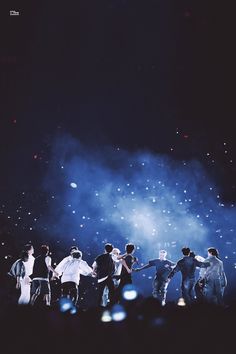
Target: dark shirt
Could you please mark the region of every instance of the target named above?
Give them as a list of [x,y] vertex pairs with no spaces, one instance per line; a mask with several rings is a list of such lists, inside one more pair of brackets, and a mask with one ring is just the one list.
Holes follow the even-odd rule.
[[188,256],[184,256],[183,258],[178,261],[175,267],[171,272],[168,277],[168,278],[172,278],[176,272],[180,271],[182,275],[182,279],[184,280],[189,279],[195,279],[195,273],[196,267],[201,267],[207,268],[209,265],[209,263],[200,262],[195,259],[195,258]]
[[[132,255],[128,254],[124,259],[129,269],[131,269],[134,262],[134,257]],[[121,277],[128,276],[132,277],[131,276],[130,273],[128,273],[126,269],[122,264]]]
[[100,279],[104,278],[108,276],[112,276],[115,270],[114,262],[113,261],[112,256],[108,253],[104,253],[106,254],[99,255],[95,260],[97,265],[97,269],[96,270],[98,279]]
[[50,271],[48,269],[47,265],[45,261],[45,258],[48,256],[41,255],[37,257],[36,256],[34,263],[33,270],[33,274],[31,275],[30,276],[31,279],[37,278],[41,278],[48,279]]
[[172,269],[171,266],[173,266],[176,264],[168,260],[153,259],[155,260],[149,260],[149,266],[155,266],[156,268],[156,277],[160,279],[167,279],[168,276]]

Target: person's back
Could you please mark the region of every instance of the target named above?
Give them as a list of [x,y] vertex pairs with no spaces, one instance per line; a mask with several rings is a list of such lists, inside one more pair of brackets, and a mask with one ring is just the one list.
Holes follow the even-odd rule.
[[106,286],[108,287],[109,291],[109,298],[111,306],[114,302],[114,284],[112,279],[112,275],[113,275],[115,270],[115,266],[112,258],[111,253],[113,249],[113,245],[110,244],[110,243],[106,243],[104,249],[105,253],[98,256],[96,258],[92,266],[93,268],[93,273],[96,274],[97,278],[98,290],[98,305],[101,306],[102,302],[103,293]]
[[43,255],[41,254],[35,258],[33,269],[33,273],[31,276],[32,280],[33,279],[39,278],[48,279],[49,275],[49,271],[45,260],[47,256],[48,255]]
[[79,285],[80,279],[80,274],[81,274],[85,276],[92,274],[92,269],[87,263],[87,262],[81,259],[74,258],[70,260],[66,263],[66,264],[62,274],[61,281],[63,283],[70,281],[74,282],[78,285]]
[[168,277],[170,280],[174,275],[174,274],[180,271],[182,275],[182,282],[181,284],[182,296],[187,304],[191,304],[194,300],[194,295],[195,275],[196,267],[208,267],[206,266],[210,264],[206,262],[200,262],[196,259],[194,257],[190,256],[190,251],[189,247],[184,247],[183,249],[182,247],[183,258],[178,261],[175,267],[171,272]]
[[[126,264],[130,270],[131,268],[132,270],[132,266],[134,262],[134,258],[131,254],[127,254],[123,259],[125,260]],[[121,277],[124,276],[130,276],[130,273],[128,273],[127,268],[126,269],[123,265],[122,267],[121,272]]]
[[224,278],[224,272],[223,263],[218,257],[218,251],[216,248],[210,247],[212,248],[208,248],[208,258],[205,260],[207,261],[209,265],[206,270],[205,277],[206,281],[204,291],[207,301],[211,303],[215,303],[219,305],[223,305],[223,293],[222,288],[226,284],[222,284],[222,278]]
[[197,264],[194,258],[188,256],[184,256],[182,259],[177,262],[178,267],[179,266],[181,274],[182,274],[183,280],[187,279],[188,278],[192,279],[195,278],[195,272],[197,265]]
[[206,271],[205,275],[206,279],[210,277],[213,279],[218,279],[222,276],[223,270],[223,262],[219,259],[217,257],[211,256],[207,258],[206,261],[210,263],[210,265],[206,270]]
[[112,276],[115,270],[115,268],[114,263],[110,254],[109,253],[105,253],[100,255],[95,259],[97,266],[97,267],[96,271],[98,279],[101,279],[107,276]]

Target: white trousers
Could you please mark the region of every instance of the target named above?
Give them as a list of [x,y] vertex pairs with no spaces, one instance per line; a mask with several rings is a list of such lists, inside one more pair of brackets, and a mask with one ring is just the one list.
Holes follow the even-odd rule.
[[22,305],[26,305],[29,304],[30,300],[30,294],[31,284],[26,280],[28,279],[24,278],[20,280],[21,295],[20,296],[18,302],[18,304]]

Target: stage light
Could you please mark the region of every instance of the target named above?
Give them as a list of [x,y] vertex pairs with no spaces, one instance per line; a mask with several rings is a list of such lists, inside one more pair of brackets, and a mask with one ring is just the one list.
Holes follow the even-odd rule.
[[72,188],[77,188],[77,184],[73,182],[71,182],[70,185]]
[[59,300],[60,310],[62,312],[66,312],[73,309],[74,306],[72,301],[70,299],[66,298],[62,297],[64,298],[62,298]]
[[130,301],[131,301],[137,298],[138,294],[138,292],[135,286],[131,284],[127,284],[129,285],[125,285],[123,289],[122,295],[125,300]]
[[112,318],[110,312],[111,311],[105,310],[102,315],[101,320],[103,322],[111,322],[112,320]]
[[127,316],[127,315],[123,306],[119,305],[114,305],[112,309],[112,311],[111,316],[113,321],[118,322],[123,321]]
[[184,298],[179,298],[177,305],[180,306],[186,306],[186,304]]
[[73,315],[77,313],[77,310],[75,306],[73,306],[70,310],[70,314],[72,314]]

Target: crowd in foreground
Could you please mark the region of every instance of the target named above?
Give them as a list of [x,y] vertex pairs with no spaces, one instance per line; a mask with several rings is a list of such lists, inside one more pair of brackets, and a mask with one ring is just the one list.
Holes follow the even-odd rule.
[[[26,244],[19,259],[15,261],[8,273],[9,277],[15,281],[15,288],[20,291],[20,295],[17,301],[18,305],[35,305],[39,298],[43,300],[46,306],[51,306],[51,288],[50,284],[51,280],[59,279],[61,286],[61,297],[70,299],[76,308],[79,294],[80,275],[94,277],[98,295],[97,304],[98,307],[112,307],[113,305],[121,303],[124,290],[128,285],[132,284],[132,273],[141,271],[152,266],[156,268],[156,273],[153,282],[153,298],[157,299],[164,307],[166,304],[166,296],[169,283],[174,275],[180,271],[182,276],[181,286],[182,300],[184,304],[188,306],[196,302],[204,302],[209,304],[224,305],[223,299],[224,291],[227,281],[222,262],[219,258],[218,250],[212,247],[208,249],[208,257],[205,259],[194,254],[187,246],[182,249],[183,257],[175,263],[167,259],[167,253],[164,249],[159,251],[159,258],[151,260],[142,267],[137,267],[137,259],[134,255],[135,249],[135,245],[129,243],[125,247],[125,253],[121,254],[119,249],[115,248],[110,243],[106,243],[104,249],[104,253],[97,256],[90,267],[86,261],[82,259],[82,252],[75,246],[71,247],[70,254],[66,257],[54,268],[52,266],[52,260],[49,254],[49,247],[46,245],[42,245],[38,256],[34,258],[34,248],[32,244]],[[196,270],[199,269],[199,275],[196,280]]]

